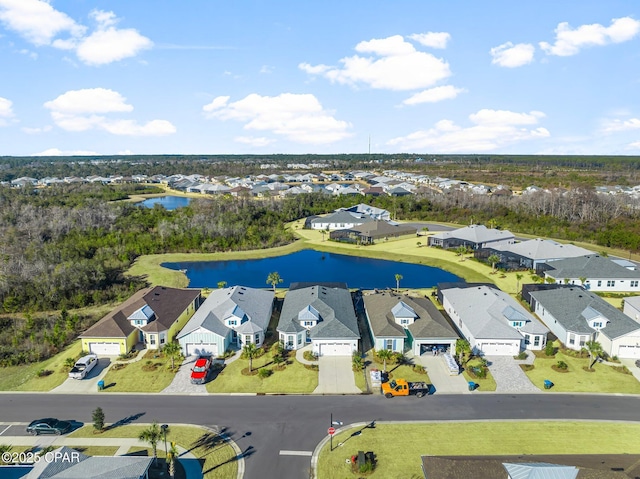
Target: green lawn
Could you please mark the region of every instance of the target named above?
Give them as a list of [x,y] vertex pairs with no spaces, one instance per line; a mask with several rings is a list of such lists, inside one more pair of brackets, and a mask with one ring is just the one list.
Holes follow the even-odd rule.
[[[407,424],[376,424],[375,429],[364,429],[360,435],[351,436],[355,428],[333,437],[334,451],[330,451],[328,442],[320,452],[317,479],[340,479],[356,477],[351,472],[345,460],[359,451],[372,451],[376,455],[378,463],[377,471],[366,477],[380,478],[411,479],[422,477],[421,455],[509,455],[534,454],[640,454],[640,423],[570,422],[533,421],[529,422],[450,422]],[[344,446],[335,447],[344,440]]]
[[[156,351],[151,350],[146,353],[144,358],[138,361],[127,364],[124,368],[115,370],[116,364],[112,365],[104,378],[105,386],[105,392],[160,392],[169,385],[175,376],[175,373],[170,370],[171,363],[170,359],[164,357]],[[148,364],[149,360],[155,369],[151,370]],[[153,355],[159,355],[160,357],[154,359]]]
[[[387,365],[387,370],[389,374],[389,379],[404,379],[410,382],[425,382],[430,383],[429,377],[427,373],[418,373],[413,370],[413,366],[409,365]],[[381,367],[378,369],[382,369],[382,365]]]
[[[167,435],[167,442],[175,441],[180,446],[188,450],[203,462],[204,479],[227,479],[237,477],[238,466],[237,461],[233,460],[236,456],[234,449],[228,444],[220,441],[219,437],[202,428],[187,426],[171,426]],[[99,434],[94,434],[92,426],[85,426],[69,434],[68,437],[98,438],[102,437],[109,438],[137,438],[142,431],[149,426],[121,426]],[[164,457],[164,446],[158,443],[157,452],[159,457]]]
[[67,446],[80,452],[85,455],[90,456],[113,456],[117,451],[120,448],[116,446]]
[[[281,371],[275,370],[270,377],[262,379],[257,375],[249,376],[243,375],[241,371],[249,366],[249,361],[245,359],[238,359],[226,366],[217,377],[206,385],[207,391],[213,393],[220,392],[231,393],[311,393],[318,386],[318,372],[306,368],[291,356],[290,363]],[[254,371],[263,368],[272,369],[275,365],[271,363],[272,355],[268,352],[261,357],[253,360]]]
[[[65,359],[69,357],[76,359],[81,355],[81,343],[79,340],[74,342],[64,350],[56,355],[42,362],[24,365],[7,367],[0,369],[0,390],[31,391],[48,391],[62,384],[68,377],[68,370],[64,365]],[[49,375],[40,377],[36,374],[41,370],[45,370],[54,371]]]
[[[472,381],[479,385],[478,388],[479,391],[496,391],[496,383],[489,370],[487,373],[487,377],[483,379],[472,377],[463,367],[463,375],[468,382]],[[467,366],[474,366],[479,364],[481,360],[475,358],[468,361]]]
[[[598,363],[594,365],[595,372],[584,371],[583,367],[588,367],[591,361],[589,358],[575,358],[559,352],[553,357],[547,357],[542,354],[536,356],[533,370],[525,372],[533,384],[544,390],[544,380],[548,379],[554,383],[553,388],[546,391],[555,392],[584,392],[640,394],[640,384],[632,374],[624,374],[615,370],[610,366]],[[568,372],[564,373],[553,370],[551,367],[561,360],[568,364]]]

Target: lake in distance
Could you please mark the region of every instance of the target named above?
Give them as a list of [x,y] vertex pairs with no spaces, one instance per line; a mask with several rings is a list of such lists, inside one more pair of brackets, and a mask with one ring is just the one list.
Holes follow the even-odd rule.
[[396,288],[395,274],[401,274],[400,288],[429,288],[441,282],[458,282],[463,280],[452,273],[433,267],[423,265],[321,252],[313,250],[303,250],[289,255],[259,259],[216,261],[163,263],[162,266],[175,270],[186,270],[186,275],[189,280],[189,287],[198,288],[217,288],[218,283],[224,281],[229,286],[241,285],[254,288],[266,288],[271,287],[265,282],[270,272],[277,272],[284,281],[276,287],[288,288],[291,282],[342,282],[347,284],[349,288],[370,289]]
[[137,204],[144,207],[149,208],[153,208],[157,204],[161,205],[167,210],[173,210],[182,207],[187,207],[192,199],[188,197],[174,196],[168,195],[157,197],[149,198]]

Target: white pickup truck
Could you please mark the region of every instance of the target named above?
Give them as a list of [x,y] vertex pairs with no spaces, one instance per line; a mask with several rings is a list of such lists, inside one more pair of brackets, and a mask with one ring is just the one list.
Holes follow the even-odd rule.
[[98,358],[96,354],[89,354],[79,359],[69,373],[69,378],[78,379],[84,379],[89,372],[98,364]]

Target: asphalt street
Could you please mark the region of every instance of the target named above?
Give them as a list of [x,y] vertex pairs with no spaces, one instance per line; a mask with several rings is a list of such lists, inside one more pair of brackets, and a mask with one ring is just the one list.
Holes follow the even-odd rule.
[[325,436],[331,417],[345,424],[376,421],[546,419],[574,419],[640,421],[640,397],[632,396],[564,394],[506,395],[493,394],[447,395],[387,399],[379,395],[361,396],[222,396],[130,395],[105,393],[80,395],[0,393],[0,437],[19,434],[21,428],[15,426],[3,431],[9,422],[28,422],[39,417],[49,416],[90,423],[92,411],[99,406],[103,408],[108,424],[132,418],[131,424],[152,422],[198,424],[221,428],[236,442],[245,456],[246,478],[277,479],[300,479],[309,477],[310,459],[308,455]]

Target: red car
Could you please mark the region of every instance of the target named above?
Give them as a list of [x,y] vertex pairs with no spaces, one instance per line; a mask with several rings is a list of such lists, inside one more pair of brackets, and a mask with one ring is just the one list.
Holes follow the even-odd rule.
[[194,366],[191,371],[191,383],[196,384],[204,384],[208,376],[211,366],[211,358],[207,357],[199,357],[196,361]]

